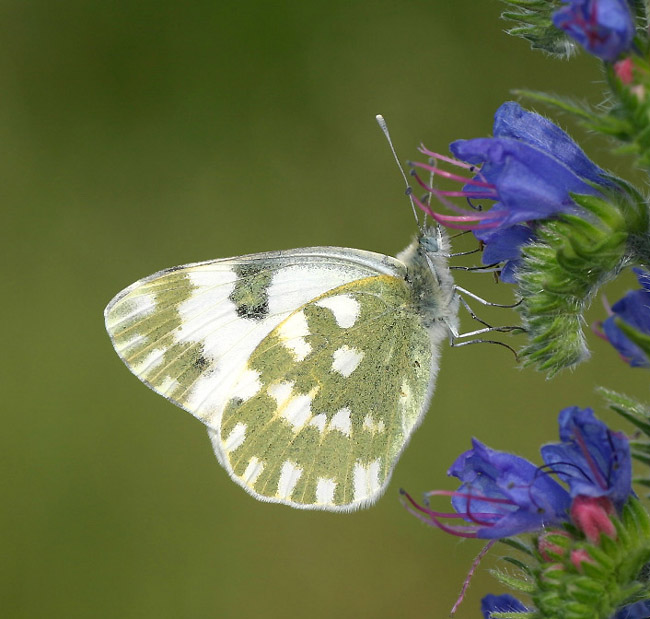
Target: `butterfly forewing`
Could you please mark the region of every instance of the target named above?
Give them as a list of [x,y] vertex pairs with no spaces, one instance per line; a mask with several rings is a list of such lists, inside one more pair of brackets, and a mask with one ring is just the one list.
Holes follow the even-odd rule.
[[235,480],[258,498],[302,507],[345,511],[373,502],[383,491],[398,458],[423,412],[430,380],[432,354],[428,333],[413,310],[411,291],[402,278],[383,275],[358,280],[339,287],[307,303],[281,322],[258,346],[239,375],[249,391],[242,389],[227,402],[220,427],[210,431],[216,453]]
[[106,326],[117,352],[132,372],[153,389],[215,428],[219,427],[221,412],[250,356],[262,340],[291,313],[310,300],[340,285],[380,273],[393,274],[399,270],[399,261],[369,252],[332,248],[308,248],[298,250],[260,254],[193,264],[162,271],[137,282],[117,295],[105,309]]

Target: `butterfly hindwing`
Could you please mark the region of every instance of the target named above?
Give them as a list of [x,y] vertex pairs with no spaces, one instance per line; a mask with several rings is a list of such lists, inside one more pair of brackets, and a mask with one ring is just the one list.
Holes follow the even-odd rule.
[[409,285],[394,276],[380,275],[345,284],[304,305],[278,325],[254,350],[242,374],[249,391],[242,397],[244,389],[228,400],[219,429],[209,430],[216,453],[233,478],[257,498],[303,507],[346,511],[375,501],[388,482],[395,463],[423,412],[431,376],[432,353],[428,333],[412,309]]

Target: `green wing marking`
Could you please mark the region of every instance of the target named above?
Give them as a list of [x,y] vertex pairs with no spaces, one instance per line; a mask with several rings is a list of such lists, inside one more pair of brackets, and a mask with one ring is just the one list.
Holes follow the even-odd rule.
[[[341,286],[304,305],[273,330],[259,345],[250,357],[246,371],[258,372],[260,389],[248,399],[233,398],[226,404],[219,431],[210,432],[217,456],[235,480],[257,498],[304,508],[347,511],[374,502],[385,489],[398,458],[427,408],[435,371],[431,339],[414,308],[411,288],[401,279],[384,275],[363,279]],[[359,312],[354,324],[341,326],[329,304],[342,298],[358,305]],[[287,328],[293,322],[302,324],[302,331]]]

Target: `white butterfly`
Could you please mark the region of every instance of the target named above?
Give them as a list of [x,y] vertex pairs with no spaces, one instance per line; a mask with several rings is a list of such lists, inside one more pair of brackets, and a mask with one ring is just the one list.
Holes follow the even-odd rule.
[[427,228],[396,258],[357,249],[319,247],[257,254],[191,264],[164,270],[134,283],[116,296],[105,309],[106,327],[116,350],[129,369],[148,386],[201,420],[206,426],[218,460],[234,480],[256,498],[300,508],[348,511],[374,503],[385,490],[398,458],[429,407],[437,372],[441,342],[457,329],[458,298],[447,265],[448,241],[440,230]]

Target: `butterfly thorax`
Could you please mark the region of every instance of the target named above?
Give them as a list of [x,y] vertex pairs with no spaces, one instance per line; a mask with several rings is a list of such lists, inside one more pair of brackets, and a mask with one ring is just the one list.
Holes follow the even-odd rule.
[[448,332],[453,332],[457,324],[458,298],[454,291],[454,282],[449,270],[448,263],[450,245],[448,240],[441,230],[434,228],[424,228],[408,247],[403,250],[397,257],[407,268],[406,278],[413,292],[413,301],[416,305],[416,309],[426,327],[439,329],[439,325],[445,325]]

